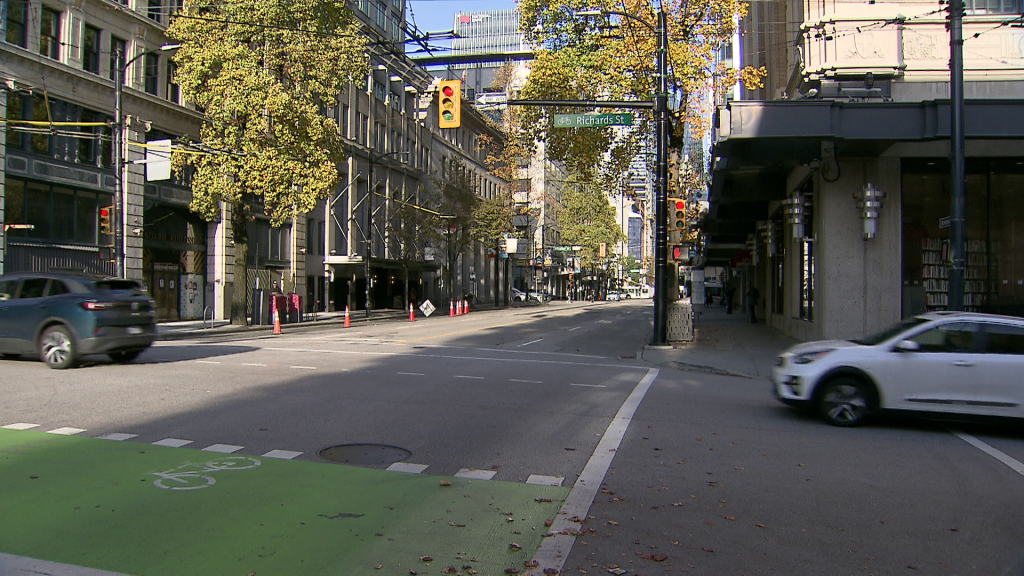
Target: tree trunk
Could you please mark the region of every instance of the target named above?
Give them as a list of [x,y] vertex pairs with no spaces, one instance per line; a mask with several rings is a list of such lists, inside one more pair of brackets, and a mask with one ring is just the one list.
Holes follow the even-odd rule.
[[235,241],[234,270],[234,279],[232,292],[231,315],[231,324],[236,325],[247,325],[248,321],[247,314],[248,287],[247,280],[247,261],[248,248],[247,243]]

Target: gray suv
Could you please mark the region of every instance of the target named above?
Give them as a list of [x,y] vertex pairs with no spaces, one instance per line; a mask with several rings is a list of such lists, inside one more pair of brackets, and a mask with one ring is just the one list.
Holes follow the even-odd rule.
[[114,362],[125,363],[134,359],[152,344],[156,333],[153,301],[140,281],[86,275],[51,273],[18,273],[0,276],[0,353],[7,355],[37,355],[53,369],[71,368],[86,354],[107,354]]

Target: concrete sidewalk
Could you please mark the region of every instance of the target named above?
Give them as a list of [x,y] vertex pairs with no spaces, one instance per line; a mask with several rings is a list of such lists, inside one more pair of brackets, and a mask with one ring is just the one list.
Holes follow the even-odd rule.
[[779,353],[798,342],[765,325],[763,319],[754,324],[749,321],[749,314],[738,311],[728,314],[723,306],[694,305],[696,341],[685,343],[675,343],[670,347],[646,347],[642,354],[643,360],[663,366],[684,370],[693,370],[755,378],[768,378],[773,364]]

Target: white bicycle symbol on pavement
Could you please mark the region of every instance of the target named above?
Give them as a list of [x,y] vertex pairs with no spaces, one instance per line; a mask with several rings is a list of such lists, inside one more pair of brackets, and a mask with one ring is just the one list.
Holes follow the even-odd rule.
[[251,469],[259,466],[261,462],[254,458],[238,456],[233,456],[201,463],[195,463],[187,462],[180,466],[163,472],[149,472],[159,478],[153,484],[159,488],[173,490],[196,490],[212,486],[215,482],[214,478],[205,474],[222,471]]

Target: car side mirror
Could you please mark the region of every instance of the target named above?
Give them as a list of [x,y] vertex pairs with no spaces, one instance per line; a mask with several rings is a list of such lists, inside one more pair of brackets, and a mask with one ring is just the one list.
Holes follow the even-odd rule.
[[918,352],[921,350],[921,346],[919,343],[909,340],[904,340],[897,343],[895,347],[895,351],[902,352]]

